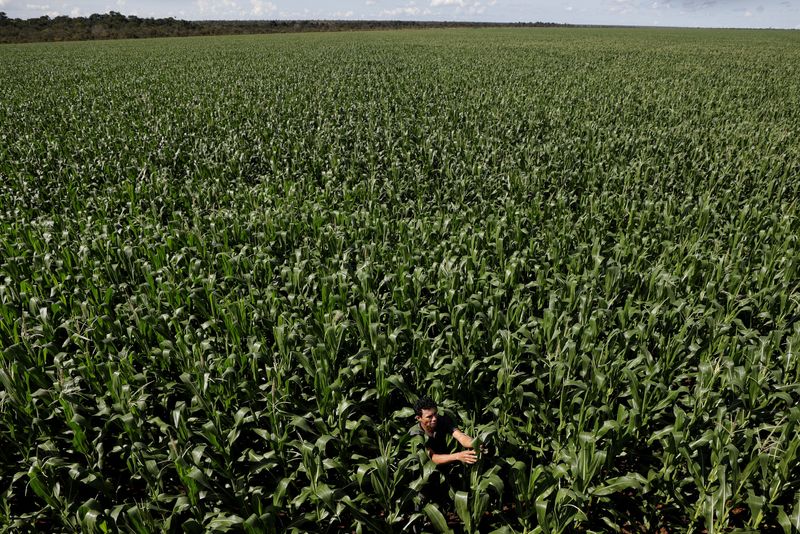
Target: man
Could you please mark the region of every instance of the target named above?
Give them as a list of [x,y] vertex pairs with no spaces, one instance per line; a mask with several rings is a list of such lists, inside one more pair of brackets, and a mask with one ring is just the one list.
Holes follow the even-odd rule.
[[[452,420],[446,416],[438,414],[437,404],[430,398],[426,396],[417,400],[414,405],[416,423],[408,432],[413,436],[422,436],[429,456],[438,468],[428,479],[421,492],[425,500],[435,502],[439,507],[450,508],[451,502],[449,498],[450,488],[448,480],[452,465],[444,465],[459,462],[466,464],[475,464],[478,459],[476,454],[472,447],[472,438],[456,428]],[[447,435],[451,435],[466,450],[451,453],[446,440]]]
[[[473,439],[456,428],[452,420],[446,416],[439,416],[438,411],[438,406],[430,397],[424,396],[416,401],[414,406],[416,425],[409,430],[409,434],[424,436],[428,453],[432,461],[438,465],[459,461],[468,464],[474,464],[478,458],[472,447]],[[451,435],[460,445],[466,449],[455,453],[450,453],[446,440],[446,435]]]

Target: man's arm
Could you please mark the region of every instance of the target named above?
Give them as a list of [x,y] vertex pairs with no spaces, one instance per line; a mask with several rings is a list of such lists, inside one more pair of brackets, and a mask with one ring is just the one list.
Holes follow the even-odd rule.
[[458,461],[468,464],[474,464],[477,460],[477,456],[472,447],[472,443],[473,439],[458,429],[454,427],[452,435],[465,450],[450,454],[435,454],[429,449],[429,455],[434,463],[438,465]]
[[471,449],[472,447],[473,438],[472,438],[456,428],[454,428],[452,435],[464,448]]
[[455,453],[449,454],[435,454],[429,448],[428,452],[433,462],[438,465],[459,461],[468,464],[474,464],[477,460],[477,454],[471,449],[469,449]]

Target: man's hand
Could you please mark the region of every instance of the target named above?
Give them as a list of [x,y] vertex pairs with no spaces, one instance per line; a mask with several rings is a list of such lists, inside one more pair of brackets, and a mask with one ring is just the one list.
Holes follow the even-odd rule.
[[468,449],[463,451],[456,453],[457,459],[462,462],[468,464],[472,464],[476,463],[478,459],[477,455],[474,450]]

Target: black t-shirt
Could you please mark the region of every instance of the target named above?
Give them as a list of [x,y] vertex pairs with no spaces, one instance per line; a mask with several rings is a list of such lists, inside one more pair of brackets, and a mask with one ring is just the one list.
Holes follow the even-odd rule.
[[416,436],[418,435],[426,438],[426,447],[431,450],[433,454],[449,454],[450,450],[447,446],[446,437],[454,432],[456,428],[452,420],[448,417],[444,415],[440,415],[437,419],[437,426],[432,436],[428,436],[418,423],[409,429],[409,434]]

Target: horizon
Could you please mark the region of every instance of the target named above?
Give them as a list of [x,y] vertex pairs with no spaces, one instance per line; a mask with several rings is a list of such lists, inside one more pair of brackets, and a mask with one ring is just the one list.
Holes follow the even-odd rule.
[[790,27],[753,27],[697,26],[654,25],[642,24],[574,23],[539,20],[503,21],[495,20],[419,19],[341,19],[307,18],[289,19],[275,18],[253,19],[218,18],[194,19],[177,18],[172,16],[162,17],[145,16],[119,12],[113,10],[105,12],[90,13],[83,15],[41,15],[37,17],[22,18],[9,16],[6,12],[7,18],[15,20],[32,21],[43,17],[53,19],[59,17],[64,17],[72,19],[89,18],[96,15],[105,16],[115,13],[124,17],[135,17],[145,20],[162,20],[173,19],[177,21],[197,23],[255,23],[280,22],[314,22],[337,23],[368,23],[435,24],[460,26],[477,25],[495,26],[548,27],[646,29],[729,30],[761,30],[796,31],[800,28]]
[[113,12],[144,18],[172,18],[189,21],[249,21],[294,20],[413,22],[499,24],[560,24],[580,26],[608,26],[665,28],[800,29],[800,5],[793,1],[783,0],[758,1],[744,0],[685,0],[661,2],[657,0],[602,0],[598,2],[574,0],[563,3],[540,1],[502,0],[349,0],[327,3],[316,0],[300,0],[293,2],[254,0],[183,0],[167,3],[148,0],[142,2],[85,0],[40,0],[40,4],[14,0],[0,0],[0,9],[8,18],[23,19],[64,16],[80,17]]

